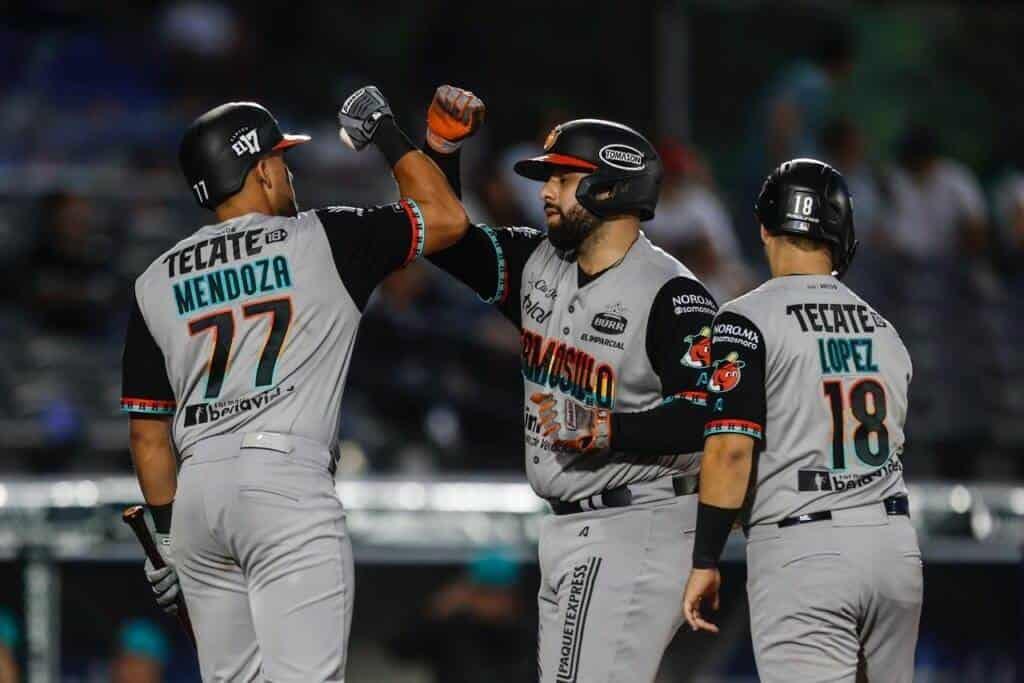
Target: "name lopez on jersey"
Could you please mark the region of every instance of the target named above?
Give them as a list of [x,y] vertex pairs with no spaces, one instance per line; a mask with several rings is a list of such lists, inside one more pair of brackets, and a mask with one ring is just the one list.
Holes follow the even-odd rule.
[[235,301],[244,297],[264,294],[291,287],[292,280],[286,257],[279,255],[260,259],[237,266],[211,270],[216,266],[254,257],[262,252],[265,246],[286,240],[288,234],[283,228],[267,232],[262,228],[228,233],[197,241],[169,254],[161,260],[168,266],[167,276],[172,279],[190,273],[210,271],[182,279],[172,285],[178,315],[185,315],[212,306]]

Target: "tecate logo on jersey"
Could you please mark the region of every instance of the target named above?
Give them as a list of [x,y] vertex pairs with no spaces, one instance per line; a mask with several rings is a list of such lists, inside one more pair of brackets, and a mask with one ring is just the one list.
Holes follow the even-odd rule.
[[644,155],[638,150],[630,146],[622,144],[612,144],[604,147],[599,151],[599,156],[602,161],[615,168],[628,171],[639,171],[644,169],[646,165]]

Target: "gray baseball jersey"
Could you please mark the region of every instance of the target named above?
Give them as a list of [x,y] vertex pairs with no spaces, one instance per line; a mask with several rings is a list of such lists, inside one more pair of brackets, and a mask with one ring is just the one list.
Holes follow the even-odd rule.
[[[921,557],[914,529],[907,516],[887,510],[882,501],[906,493],[901,466],[911,360],[894,327],[837,279],[823,275],[778,277],[723,307],[714,322],[707,435],[738,433],[757,440],[756,480],[749,501],[747,559],[751,629],[759,678],[767,683],[876,680],[910,683],[923,593]],[[780,520],[829,511],[827,519],[802,518],[807,523],[779,525]]]
[[372,209],[336,207],[302,213],[293,218],[250,214],[218,224],[205,226],[156,259],[135,281],[134,307],[125,349],[123,411],[174,415],[173,439],[180,453],[207,437],[241,431],[271,431],[298,435],[328,445],[336,439],[342,394],[361,313],[371,290],[382,278],[419,254],[423,245],[423,224],[415,202],[405,201]]
[[724,305],[715,320],[712,340],[713,371],[709,386],[709,419],[705,434],[736,433],[752,436],[759,444],[757,476],[747,522],[753,526],[805,513],[853,507],[905,492],[901,458],[912,366],[909,354],[893,326],[841,282],[830,276],[790,276],[774,278],[750,293]]
[[332,446],[336,435],[344,384],[362,310],[378,281],[422,252],[425,226],[414,202],[404,201],[371,209],[336,207],[302,213],[293,218],[251,214],[200,229],[156,260],[136,281],[124,353],[122,406],[128,413],[173,416],[173,441],[184,458],[173,512],[171,552],[196,632],[204,681],[344,681],[345,657],[353,604],[352,555],[342,507],[334,490]]
[[[653,682],[664,650],[682,623],[679,605],[689,567],[697,506],[696,495],[677,496],[671,477],[698,471],[710,367],[710,333],[716,303],[686,267],[650,243],[642,233],[620,262],[593,277],[584,274],[571,254],[558,251],[539,231],[522,228],[489,228],[477,225],[456,246],[430,258],[465,282],[519,326],[521,332],[526,472],[533,489],[544,498],[575,502],[627,484],[632,505],[548,517],[541,526],[539,554],[540,565],[538,666],[541,683]],[[540,435],[537,407],[529,398],[539,391],[612,411],[611,454],[600,456],[553,452],[551,440]]]

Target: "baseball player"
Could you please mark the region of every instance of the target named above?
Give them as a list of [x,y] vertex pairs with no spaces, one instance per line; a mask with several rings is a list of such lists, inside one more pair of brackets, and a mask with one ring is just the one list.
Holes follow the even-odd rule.
[[172,606],[180,585],[195,628],[201,673],[204,681],[342,681],[353,605],[353,563],[344,514],[332,483],[340,403],[361,314],[373,289],[385,276],[419,256],[454,244],[468,228],[465,213],[438,167],[409,143],[377,88],[366,87],[349,96],[339,113],[341,139],[358,150],[373,142],[391,164],[402,199],[393,204],[368,208],[337,206],[299,213],[284,150],[310,140],[306,135],[283,135],[271,114],[259,104],[235,101],[212,109],[189,126],[181,145],[179,161],[198,204],[213,211],[217,218],[161,255],[136,281],[124,353],[122,408],[131,415],[131,450],[141,488],[154,518],[158,541],[171,567],[146,572],[161,605]]
[[754,650],[762,682],[884,681],[888,683],[911,682],[922,599],[922,564],[916,533],[910,522],[901,459],[912,365],[907,351],[893,326],[839,280],[850,265],[856,246],[851,198],[843,177],[832,167],[813,159],[796,159],[783,164],[766,179],[755,206],[772,278],[756,290],[725,305],[715,318],[712,335],[712,372],[693,567],[684,598],[683,612],[692,628],[718,631],[705,617],[704,606],[717,610],[720,579],[717,563],[732,525],[741,515],[747,537],[748,589]]
[[[526,473],[535,492],[550,502],[553,514],[542,521],[539,544],[539,679],[544,683],[652,682],[663,653],[682,622],[678,607],[691,550],[696,511],[696,487],[710,369],[700,350],[717,308],[710,294],[689,270],[646,238],[639,226],[654,215],[662,169],[657,153],[645,137],[624,124],[585,118],[561,124],[549,134],[543,155],[516,163],[515,172],[539,182],[549,229],[472,227],[458,244],[433,256],[431,260],[473,288],[482,298],[495,304],[521,331]],[[430,108],[427,142],[444,170],[458,165],[452,148],[472,127],[452,125],[450,110],[470,121],[472,95],[439,89],[438,98],[457,106]]]

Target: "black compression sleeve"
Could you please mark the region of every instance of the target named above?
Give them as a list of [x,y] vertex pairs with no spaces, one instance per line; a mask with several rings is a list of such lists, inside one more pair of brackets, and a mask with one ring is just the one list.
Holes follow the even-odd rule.
[[170,533],[172,516],[173,501],[163,505],[150,505],[149,507],[154,523],[154,527],[157,533],[166,534]]
[[703,435],[707,414],[703,398],[670,397],[666,403],[646,411],[634,413],[612,413],[611,450],[635,452],[644,454],[659,455],[678,453],[692,453],[702,450],[704,439]]
[[392,167],[406,154],[417,149],[397,124],[392,117],[386,116],[379,122],[378,127],[373,136],[373,141]]
[[461,151],[457,150],[450,154],[444,154],[433,149],[428,143],[424,142],[422,148],[425,154],[435,162],[444,174],[457,197],[461,200],[462,196],[461,189],[461,174],[460,170],[461,160]]
[[717,567],[724,547],[740,509],[721,508],[700,502],[698,506],[697,521],[693,554],[693,569],[712,569]]

